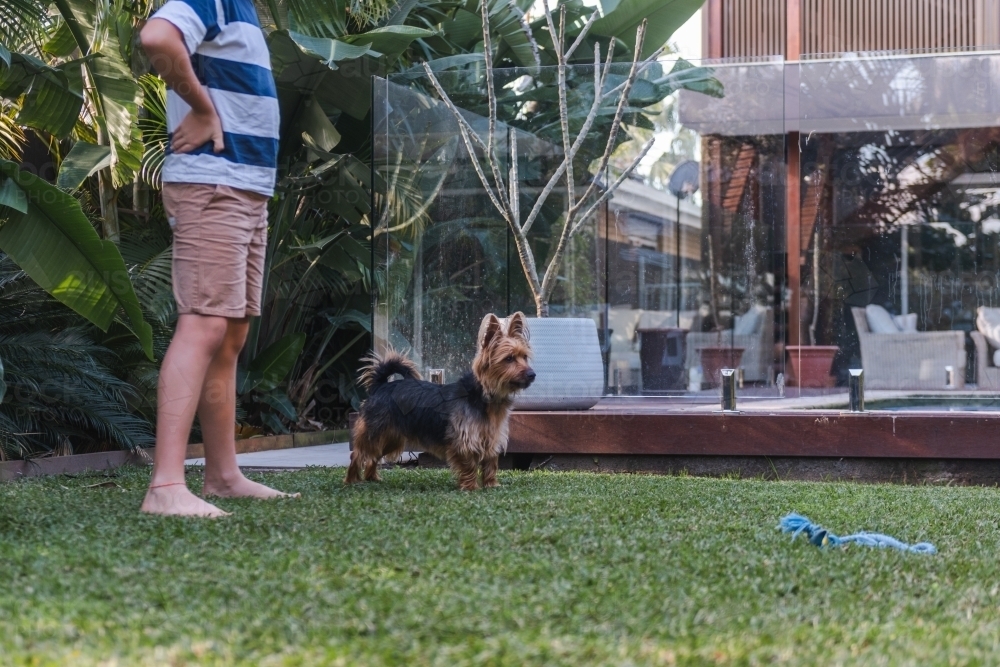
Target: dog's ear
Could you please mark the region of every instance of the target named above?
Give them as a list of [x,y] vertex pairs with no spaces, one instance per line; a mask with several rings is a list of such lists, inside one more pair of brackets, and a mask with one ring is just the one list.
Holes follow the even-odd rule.
[[484,317],[481,324],[478,337],[479,345],[480,350],[488,348],[502,329],[500,321],[495,315],[491,313]]
[[511,337],[520,339],[527,342],[529,338],[529,332],[525,315],[520,311],[515,313],[508,318],[507,329],[507,334]]

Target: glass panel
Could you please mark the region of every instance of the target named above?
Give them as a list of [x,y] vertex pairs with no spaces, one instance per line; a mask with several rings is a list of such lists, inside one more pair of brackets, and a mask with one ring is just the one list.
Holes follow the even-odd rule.
[[[377,81],[374,155],[376,175],[380,178],[379,217],[374,236],[379,270],[375,324],[377,350],[390,346],[406,353],[425,371],[443,369],[445,377],[454,380],[471,364],[479,323],[485,313],[508,314],[511,295],[508,280],[509,245],[506,225],[491,209],[458,135],[452,113],[419,90],[381,79]],[[486,120],[471,113],[464,114],[473,127],[485,134]],[[500,156],[508,153],[505,139],[500,132],[497,151]]]
[[[986,53],[906,56],[856,56],[801,63],[799,86],[800,177],[801,199],[797,255],[801,284],[798,342],[808,347],[792,348],[793,364],[800,367],[804,385],[836,385],[843,393],[850,368],[863,368],[869,407],[892,409],[996,409],[995,392],[1000,385],[1000,369],[988,336],[1000,310],[980,310],[1000,307],[1000,181],[996,172],[1000,161],[1000,88],[1000,55]],[[831,374],[814,380],[806,367],[820,346],[829,346],[833,356]],[[977,332],[977,310],[982,314]]]
[[[892,409],[997,409],[993,396],[1000,385],[1000,309],[1000,247],[1000,89],[1000,54],[847,55],[834,60],[693,63],[666,61],[644,73],[625,119],[622,138],[606,168],[599,168],[614,104],[606,103],[574,162],[574,193],[560,181],[534,215],[532,209],[563,161],[565,150],[558,121],[555,69],[494,71],[499,103],[494,135],[496,178],[480,146],[473,161],[457,130],[457,122],[420,69],[376,85],[377,273],[376,331],[379,345],[407,349],[424,369],[443,369],[450,380],[469,367],[484,314],[535,313],[538,305],[523,255],[533,258],[540,284],[549,268],[551,289],[540,304],[552,320],[588,322],[595,344],[582,353],[568,343],[543,374],[578,392],[605,403],[717,401],[717,369],[736,366],[742,375],[741,401],[797,396],[799,407],[846,407],[849,370],[863,367],[869,407]],[[484,72],[474,64],[437,75],[475,134],[485,146],[489,126]],[[477,166],[509,197],[514,169],[521,225],[533,220],[521,245],[477,176]],[[593,91],[593,68],[579,66],[568,73],[571,138],[583,124]],[[649,139],[653,148],[607,201],[597,202]],[[563,218],[573,202],[593,212],[579,217],[578,232],[559,244]],[[598,357],[596,382],[588,385],[581,370]],[[610,86],[624,79],[625,65],[612,71]]]
[[[547,186],[560,171],[565,153],[556,97],[556,68],[494,70],[499,109],[494,138],[499,189],[485,153],[489,130],[485,77],[481,69],[439,72],[436,77],[484,146],[474,145],[475,162],[459,134],[457,120],[420,69],[377,83],[375,96],[375,170],[382,180],[375,240],[379,281],[375,325],[378,345],[406,349],[424,369],[443,369],[449,381],[469,367],[483,315],[547,310],[547,323],[531,323],[538,375],[535,407],[562,407],[563,394],[610,400],[614,397],[689,398],[717,402],[719,368],[738,367],[744,397],[779,397],[785,364],[774,352],[785,322],[783,65],[780,61],[693,63],[666,60],[644,71],[634,90],[618,143],[604,170],[601,165],[617,97],[608,94],[572,162],[573,192],[559,179],[546,197]],[[594,93],[594,68],[579,66],[567,71],[571,145],[587,119]],[[520,222],[525,228],[525,244],[509,227],[475,171],[481,167],[497,197],[510,196],[515,165]],[[600,198],[638,156],[647,140],[653,146],[607,201]],[[603,88],[609,92],[625,80],[629,64],[615,64]],[[577,321],[583,333],[552,329],[553,320]],[[574,233],[560,239],[567,212],[575,212]],[[556,352],[538,352],[555,335]],[[548,377],[545,401],[537,395]]]

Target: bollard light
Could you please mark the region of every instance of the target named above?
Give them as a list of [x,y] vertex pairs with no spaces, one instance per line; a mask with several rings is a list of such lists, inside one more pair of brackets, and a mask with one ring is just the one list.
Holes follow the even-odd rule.
[[864,374],[863,369],[849,369],[849,385],[850,407],[851,412],[864,412]]
[[721,369],[721,379],[722,395],[721,406],[723,411],[736,411],[736,383],[737,375],[735,369]]

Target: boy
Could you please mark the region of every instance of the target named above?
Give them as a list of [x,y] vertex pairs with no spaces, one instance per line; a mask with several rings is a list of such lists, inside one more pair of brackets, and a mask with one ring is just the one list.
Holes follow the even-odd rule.
[[173,233],[173,288],[179,315],[176,331],[166,354],[159,377],[157,430],[152,479],[141,509],[152,514],[218,517],[227,513],[191,493],[184,480],[184,462],[191,425],[197,410],[204,436],[206,461],[203,496],[273,498],[288,495],[244,478],[235,460],[235,402],[236,364],[248,331],[249,317],[260,315],[268,200],[273,193],[278,143],[278,107],[267,47],[251,0],[169,0],[147,23],[140,37],[153,66],[168,85],[167,108],[170,147],[162,172],[164,204]]

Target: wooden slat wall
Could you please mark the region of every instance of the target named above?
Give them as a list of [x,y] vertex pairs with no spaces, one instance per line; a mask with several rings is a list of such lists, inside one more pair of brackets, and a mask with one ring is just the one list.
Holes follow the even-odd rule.
[[723,37],[722,41],[723,57],[751,57],[784,54],[786,35],[785,30],[786,4],[787,0],[724,0],[722,7],[722,17]]
[[[926,50],[930,49],[957,50],[973,47],[1000,47],[1000,0],[800,0],[801,54],[833,54],[858,51]],[[786,0],[721,0],[722,57],[754,57],[785,54],[786,36]]]

